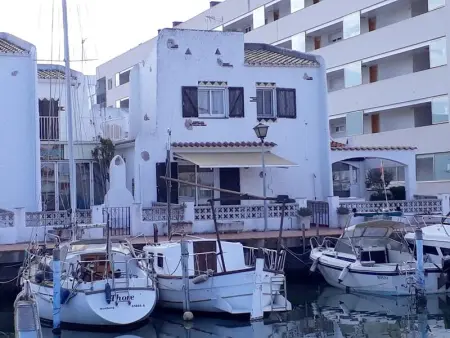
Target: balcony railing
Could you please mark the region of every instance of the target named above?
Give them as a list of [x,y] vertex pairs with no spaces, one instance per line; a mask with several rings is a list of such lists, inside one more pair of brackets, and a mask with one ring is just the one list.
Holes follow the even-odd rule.
[[54,141],[58,141],[60,136],[59,131],[59,117],[55,116],[41,116],[39,117],[40,131],[40,139],[43,140]]

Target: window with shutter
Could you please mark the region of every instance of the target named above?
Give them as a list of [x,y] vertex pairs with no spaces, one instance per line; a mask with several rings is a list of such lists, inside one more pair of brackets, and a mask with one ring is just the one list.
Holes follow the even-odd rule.
[[277,118],[296,118],[296,93],[295,89],[277,88]]
[[229,94],[229,117],[232,118],[244,117],[244,88],[240,87],[230,87],[228,88]]
[[182,87],[182,117],[188,118],[191,117],[198,117],[198,91],[197,87]]

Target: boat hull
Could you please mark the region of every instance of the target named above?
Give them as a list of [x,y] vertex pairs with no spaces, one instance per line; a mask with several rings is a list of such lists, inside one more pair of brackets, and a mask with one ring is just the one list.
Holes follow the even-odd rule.
[[[65,303],[61,305],[60,319],[62,323],[77,325],[102,326],[118,326],[135,324],[148,318],[156,305],[157,297],[157,291],[148,287],[136,285],[127,289],[116,289],[111,292],[112,300],[108,305],[104,291],[106,282],[105,281],[94,282],[94,287],[91,291],[91,283],[84,283],[74,290]],[[52,287],[45,286],[31,283],[31,289],[36,298],[41,319],[48,321],[52,321],[53,317],[53,291]]]
[[[251,314],[254,300],[256,296],[262,307],[263,312],[282,311],[286,311],[291,310],[291,304],[279,292],[281,288],[280,284],[272,283],[272,290],[270,284],[271,278],[283,278],[284,282],[284,275],[271,272],[263,271],[261,284],[256,282],[257,277],[254,269],[245,271],[219,274],[210,277],[202,283],[194,284],[192,277],[189,281],[190,310],[194,311],[209,312],[223,312],[233,314]],[[183,309],[184,298],[183,281],[181,278],[172,278],[168,276],[158,276],[159,290],[160,291],[158,306],[175,309]],[[255,289],[260,287],[262,292],[255,296]]]
[[[311,257],[313,261],[318,259],[318,269],[328,284],[334,287],[353,292],[360,292],[374,294],[404,296],[416,294],[416,289],[414,285],[415,279],[415,264],[383,265],[377,265],[373,267],[363,266],[357,263],[351,263],[312,252]],[[450,291],[446,286],[445,279],[439,268],[431,264],[426,264],[425,269],[425,287],[424,292],[427,294],[435,294],[446,293]],[[343,272],[346,268],[348,272]]]

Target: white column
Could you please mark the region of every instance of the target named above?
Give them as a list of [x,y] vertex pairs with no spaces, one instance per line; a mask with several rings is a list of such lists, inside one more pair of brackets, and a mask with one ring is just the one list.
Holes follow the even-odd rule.
[[130,208],[130,232],[132,236],[137,236],[144,232],[144,229],[142,229],[142,211],[141,204],[139,203],[133,203]]
[[438,194],[438,198],[441,200],[442,206],[442,213],[443,215],[447,215],[450,211],[450,194],[443,193],[439,193],[441,194]]
[[407,200],[411,200],[413,199],[417,189],[416,180],[416,169],[415,160],[414,158],[414,162],[409,164],[405,166],[405,182],[406,198]]
[[339,206],[340,200],[338,196],[329,196],[327,199],[329,207],[329,228],[338,228],[339,226],[339,222],[337,213],[337,209]]

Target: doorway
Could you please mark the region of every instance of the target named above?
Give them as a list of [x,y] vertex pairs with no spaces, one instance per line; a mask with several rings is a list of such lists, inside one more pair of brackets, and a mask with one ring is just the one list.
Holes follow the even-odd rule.
[[[240,168],[220,168],[220,188],[222,189],[240,192]],[[234,200],[232,197],[237,196],[230,193],[220,191],[220,198],[224,198],[228,200],[221,201],[221,205],[239,205],[241,204],[239,199]]]

